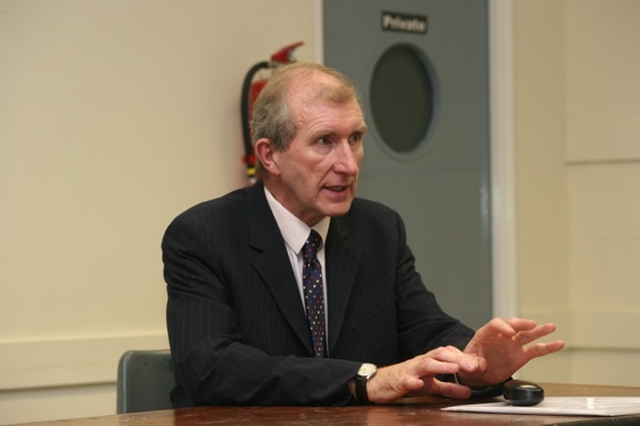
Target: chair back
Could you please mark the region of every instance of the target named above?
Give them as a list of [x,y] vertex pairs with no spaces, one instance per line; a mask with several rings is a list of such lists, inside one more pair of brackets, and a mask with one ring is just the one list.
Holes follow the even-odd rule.
[[168,409],[172,408],[170,393],[176,383],[174,369],[170,350],[132,350],[124,353],[121,357],[118,364],[117,393],[117,414],[145,411]]

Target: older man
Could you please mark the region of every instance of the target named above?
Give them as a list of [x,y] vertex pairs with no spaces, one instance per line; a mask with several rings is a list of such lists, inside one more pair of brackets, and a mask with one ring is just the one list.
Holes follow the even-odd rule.
[[343,405],[357,403],[387,403],[404,396],[432,393],[462,400],[500,384],[531,359],[562,349],[563,341],[529,344],[555,330],[554,324],[537,325],[534,321],[522,319],[494,319],[475,332],[443,312],[416,272],[401,217],[387,206],[355,197],[366,127],[356,90],[342,74],[320,65],[299,63],[282,67],[274,73],[254,106],[252,129],[259,183],[191,208],[171,222],[162,244],[168,295],[167,319],[170,342],[179,384],[172,394],[176,406],[215,404]]

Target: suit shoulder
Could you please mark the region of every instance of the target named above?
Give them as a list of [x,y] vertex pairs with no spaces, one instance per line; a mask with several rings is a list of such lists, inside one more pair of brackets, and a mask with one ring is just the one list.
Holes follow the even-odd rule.
[[356,198],[353,202],[350,211],[344,217],[344,222],[352,232],[372,232],[389,232],[396,234],[404,229],[404,224],[402,219],[398,212],[391,208],[381,203],[366,199]]
[[348,215],[352,215],[360,220],[365,219],[375,220],[373,219],[384,220],[388,220],[399,216],[397,212],[391,208],[379,202],[360,198],[354,198],[351,208]]
[[184,221],[202,224],[206,223],[210,224],[223,222],[232,218],[236,220],[246,215],[246,210],[248,194],[248,188],[243,188],[231,192],[221,197],[202,202],[191,207],[181,213],[175,218],[173,222],[180,221]]
[[244,208],[246,205],[248,193],[247,188],[240,188],[242,189],[235,190],[220,197],[213,199],[201,202],[189,208],[180,214],[179,216],[187,216],[201,214],[204,212],[213,211],[236,210],[240,208]]

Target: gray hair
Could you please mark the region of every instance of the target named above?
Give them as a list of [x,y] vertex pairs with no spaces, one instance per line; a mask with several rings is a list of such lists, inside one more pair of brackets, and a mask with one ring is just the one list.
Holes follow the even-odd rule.
[[[263,138],[268,139],[276,151],[285,151],[294,137],[297,130],[292,113],[288,104],[291,86],[294,81],[304,81],[319,73],[333,77],[336,84],[314,81],[317,86],[314,96],[314,100],[321,101],[328,101],[341,104],[354,100],[361,104],[360,97],[356,88],[346,76],[336,70],[319,64],[297,62],[282,66],[273,71],[266,85],[258,97],[253,107],[251,127],[252,144],[255,146],[256,141]],[[256,176],[261,179],[264,169],[256,157]]]

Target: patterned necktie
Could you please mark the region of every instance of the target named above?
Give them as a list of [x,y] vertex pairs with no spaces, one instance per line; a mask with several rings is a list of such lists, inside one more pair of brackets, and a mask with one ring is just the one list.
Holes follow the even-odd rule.
[[321,265],[316,256],[318,250],[322,244],[322,237],[313,229],[303,247],[303,289],[308,321],[311,334],[315,357],[322,357],[326,356],[325,343],[325,317],[324,296]]

